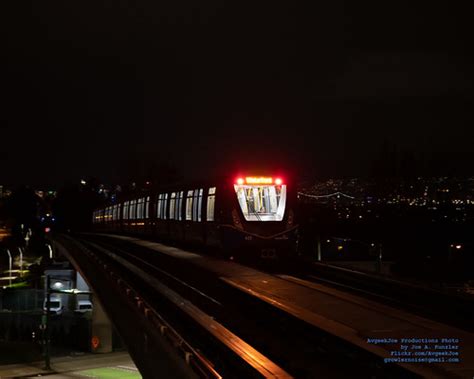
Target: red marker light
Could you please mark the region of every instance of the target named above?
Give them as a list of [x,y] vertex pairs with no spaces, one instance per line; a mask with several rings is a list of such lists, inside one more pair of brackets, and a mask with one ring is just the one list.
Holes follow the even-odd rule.
[[283,181],[282,180],[281,178],[276,178],[275,181],[276,186],[277,185],[281,185]]
[[243,185],[244,183],[244,179],[242,178],[238,178],[237,181],[238,186],[239,185]]
[[48,227],[45,228],[45,233],[49,233],[51,229]]

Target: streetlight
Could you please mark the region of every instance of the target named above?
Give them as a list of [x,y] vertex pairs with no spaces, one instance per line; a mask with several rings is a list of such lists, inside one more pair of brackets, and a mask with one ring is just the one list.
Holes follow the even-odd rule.
[[49,258],[52,259],[53,257],[53,252],[52,248],[50,244],[46,244],[47,248],[48,246],[49,254]]
[[21,247],[18,247],[20,254],[20,277],[22,277],[23,273],[23,252]]
[[9,249],[6,249],[9,256],[9,285],[11,288],[12,282],[12,256]]

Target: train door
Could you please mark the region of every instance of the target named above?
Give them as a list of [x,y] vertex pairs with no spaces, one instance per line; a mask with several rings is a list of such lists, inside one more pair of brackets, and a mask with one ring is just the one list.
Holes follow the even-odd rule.
[[202,217],[202,210],[203,188],[199,188],[195,189],[186,191],[185,214],[185,241],[195,244],[197,243],[202,244],[204,240],[204,235],[205,229]]

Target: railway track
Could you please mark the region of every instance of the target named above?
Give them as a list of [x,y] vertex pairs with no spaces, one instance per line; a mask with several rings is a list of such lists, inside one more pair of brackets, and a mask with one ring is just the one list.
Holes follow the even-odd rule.
[[474,331],[474,325],[468,321],[474,319],[474,299],[469,296],[457,295],[397,280],[321,263],[314,263],[310,265],[306,263],[295,267],[288,275],[312,282],[321,284],[338,289],[405,310],[420,316],[429,318],[470,332]]

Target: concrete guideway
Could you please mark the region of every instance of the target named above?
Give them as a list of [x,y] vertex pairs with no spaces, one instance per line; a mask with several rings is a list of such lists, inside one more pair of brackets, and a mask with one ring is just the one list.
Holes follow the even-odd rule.
[[[142,378],[128,353],[124,352],[116,352],[105,354],[89,354],[72,357],[64,357],[52,358],[51,363],[53,371],[44,371],[44,361],[32,362],[28,364],[16,364],[0,366],[0,379],[24,377],[35,377],[47,375],[48,378],[56,378],[83,377],[90,372],[105,372],[127,373],[128,377],[133,378]],[[125,378],[125,376],[115,376],[115,378]]]
[[316,327],[382,358],[390,358],[390,352],[398,346],[387,344],[370,344],[367,339],[388,338],[449,338],[460,339],[461,363],[396,363],[403,368],[427,378],[474,378],[474,334],[437,322],[416,315],[329,287],[289,276],[275,276],[231,262],[215,259],[153,242],[125,236],[108,235],[106,236],[126,241],[180,259],[185,259],[200,267],[216,274],[227,284],[278,308]]
[[[127,346],[131,357],[144,377],[153,377],[156,373],[157,368],[159,368],[159,376],[165,378],[189,378],[197,376],[182,358],[176,354],[176,349],[168,343],[158,328],[151,328],[151,324],[141,309],[124,294],[124,290],[114,282],[110,281],[107,268],[92,259],[86,248],[73,239],[63,236],[60,243],[56,238],[53,247],[67,257],[84,278],[88,278],[90,286],[101,302],[107,315],[121,316],[111,319],[120,335]],[[130,320],[134,320],[133,328],[130,328]]]
[[198,323],[203,328],[209,333],[215,337],[227,347],[264,377],[269,378],[291,378],[291,376],[280,367],[240,338],[200,309],[174,291],[164,285],[155,278],[137,266],[131,263],[119,256],[97,245],[93,244],[98,249],[102,251],[138,276],[145,279],[154,289],[164,296]]

